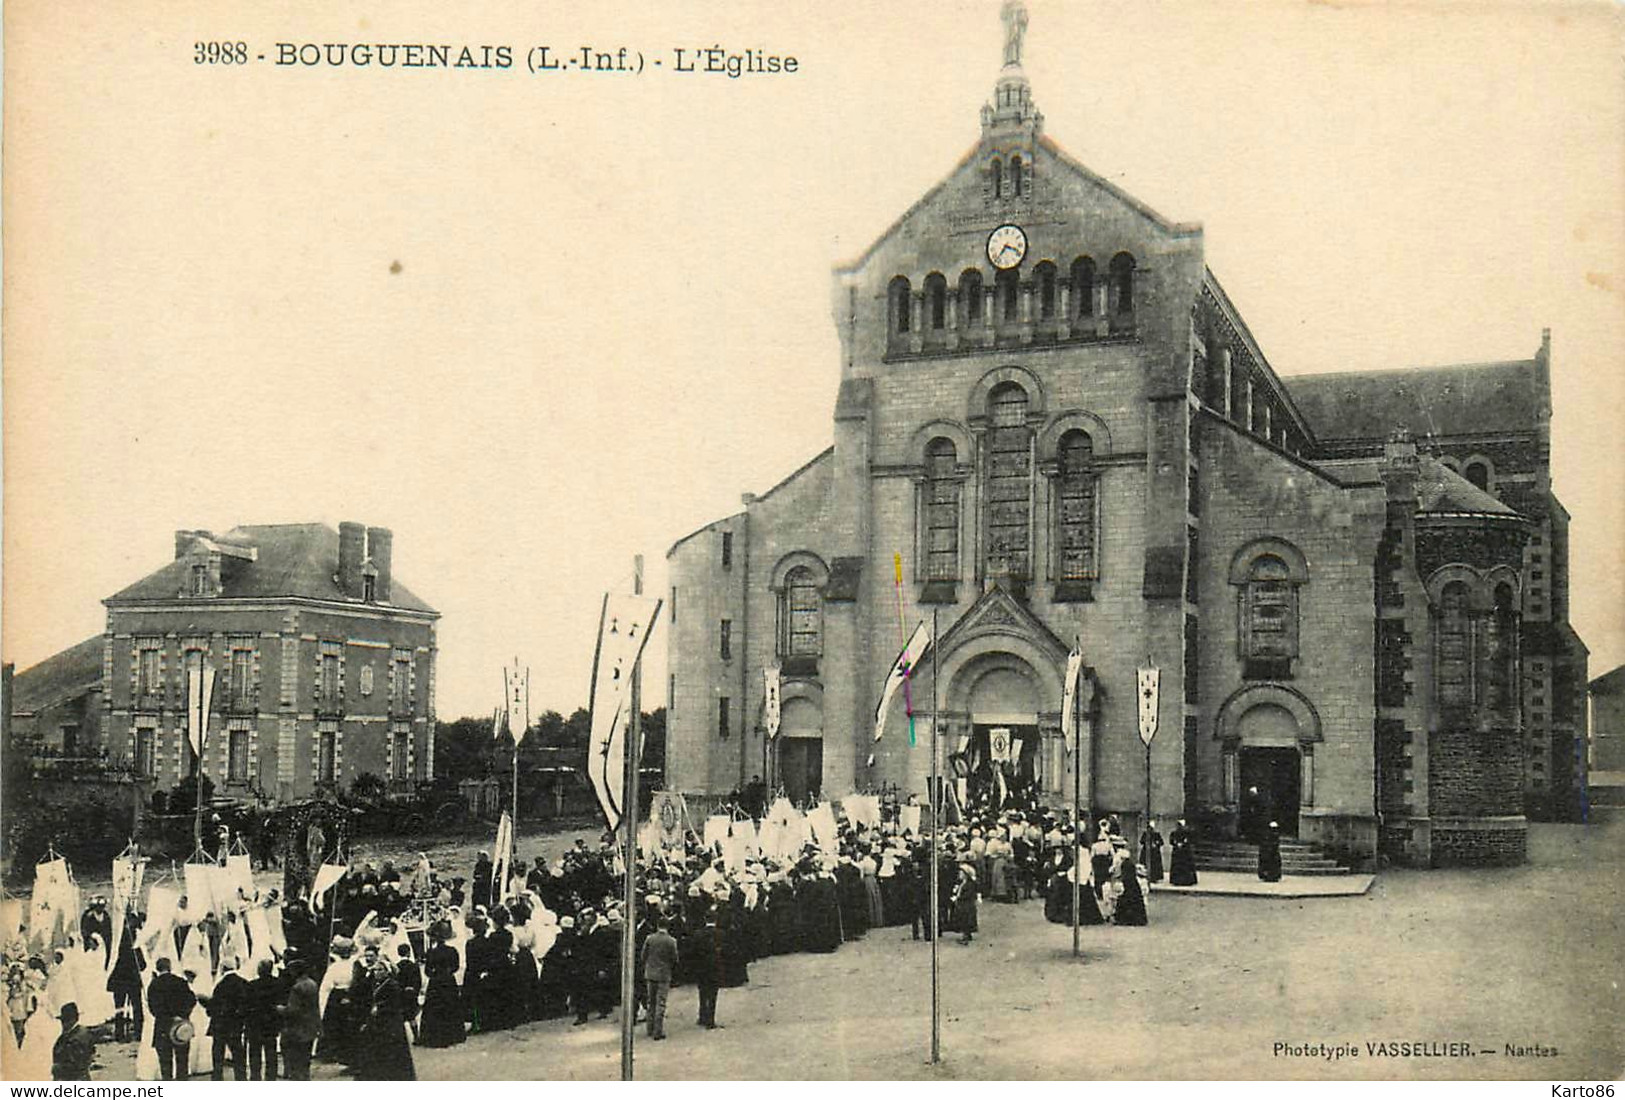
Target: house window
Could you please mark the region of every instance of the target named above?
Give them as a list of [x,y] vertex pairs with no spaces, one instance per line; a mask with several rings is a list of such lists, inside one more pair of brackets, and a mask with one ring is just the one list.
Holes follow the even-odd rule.
[[249,777],[249,761],[250,731],[246,728],[232,728],[228,734],[228,777],[231,782],[246,783]]
[[365,573],[362,578],[363,598],[365,602],[376,602],[376,576],[370,573]]
[[1013,382],[998,385],[989,396],[987,446],[985,527],[986,533],[985,554],[986,571],[989,576],[1022,579],[1030,578],[1031,454],[1031,430],[1026,424],[1028,401],[1025,391]]
[[928,580],[957,580],[959,571],[960,483],[957,473],[957,454],[953,442],[945,438],[936,438],[927,445],[925,458],[926,476],[925,488],[925,544],[926,576]]
[[317,740],[317,780],[321,783],[335,783],[337,772],[337,748],[338,732],[335,723],[325,723],[318,729]]
[[723,696],[718,699],[718,736],[725,739],[729,736],[730,728],[730,697]]
[[254,703],[253,660],[254,654],[251,648],[234,648],[231,653],[231,698],[234,709],[250,709]]
[[1441,706],[1469,706],[1472,702],[1472,650],[1471,627],[1468,608],[1469,592],[1465,582],[1455,581],[1446,585],[1440,595],[1438,615],[1438,654],[1436,662],[1436,678],[1438,701]]
[[79,726],[75,724],[64,724],[59,727],[62,749],[62,756],[67,757],[77,757],[79,747],[78,742]]
[[933,273],[927,277],[925,286],[927,299],[929,306],[929,325],[934,330],[943,330],[946,324],[947,290],[945,277],[938,273]]
[[721,535],[721,564],[723,569],[731,569],[733,554],[733,533],[725,530]]
[[391,708],[397,713],[409,713],[412,708],[412,660],[410,654],[397,651],[393,658],[393,671],[391,687]]
[[1078,318],[1092,316],[1094,308],[1095,263],[1088,257],[1079,257],[1073,263],[1071,269],[1071,289],[1075,304],[1075,313]]
[[719,655],[722,660],[731,660],[731,619],[721,619],[719,625]]
[[675,711],[676,687],[677,678],[675,674],[669,674],[668,681],[668,698],[667,709],[669,714]]
[[962,274],[959,285],[959,295],[964,314],[965,326],[970,327],[983,325],[983,281],[980,273],[974,270],[967,270]]
[[1240,622],[1244,677],[1251,679],[1283,679],[1292,677],[1292,660],[1298,656],[1298,609],[1295,579],[1287,562],[1275,554],[1265,553],[1252,559],[1243,583]]
[[1058,446],[1057,508],[1056,513],[1057,580],[1063,583],[1089,581],[1096,577],[1096,534],[1097,472],[1094,462],[1092,438],[1085,432],[1073,429],[1063,435]]
[[192,596],[199,597],[207,596],[209,592],[208,575],[207,565],[199,563],[191,565],[190,574],[191,585],[190,590]]
[[335,708],[339,705],[341,697],[340,684],[340,657],[335,648],[328,643],[323,643],[323,651],[320,658],[320,673],[319,694],[321,702],[326,706]]
[[668,610],[668,620],[670,624],[675,625],[677,618],[677,586],[671,586]]
[[403,782],[411,778],[411,729],[407,723],[396,723],[391,731],[392,745],[392,754],[391,759],[392,773],[391,778],[398,782]]
[[162,693],[162,685],[160,671],[160,649],[157,642],[143,644],[138,651],[137,682],[137,694],[144,698],[152,698]]
[[782,630],[779,655],[787,657],[815,657],[821,653],[821,612],[822,598],[812,569],[806,566],[797,566],[786,574],[782,599],[783,612],[781,616]]
[[1115,299],[1115,311],[1119,314],[1131,314],[1134,309],[1134,289],[1135,261],[1132,255],[1122,251],[1112,258],[1111,265],[1111,286]]
[[156,729],[150,725],[136,728],[135,735],[134,768],[137,775],[147,777],[156,775]]

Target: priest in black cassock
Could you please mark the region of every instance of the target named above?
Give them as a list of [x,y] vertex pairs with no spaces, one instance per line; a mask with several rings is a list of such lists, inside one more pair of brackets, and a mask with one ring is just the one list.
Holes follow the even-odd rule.
[[1271,820],[1260,838],[1257,872],[1259,879],[1266,882],[1277,882],[1281,879],[1282,867],[1279,826],[1277,822]]
[[1169,880],[1172,885],[1179,886],[1196,885],[1198,880],[1195,857],[1195,836],[1182,818],[1168,838],[1172,847],[1171,865]]
[[1164,843],[1164,838],[1157,829],[1155,821],[1148,821],[1146,830],[1141,834],[1141,844],[1140,863],[1147,868],[1148,881],[1152,883],[1162,882],[1164,872],[1162,847]]

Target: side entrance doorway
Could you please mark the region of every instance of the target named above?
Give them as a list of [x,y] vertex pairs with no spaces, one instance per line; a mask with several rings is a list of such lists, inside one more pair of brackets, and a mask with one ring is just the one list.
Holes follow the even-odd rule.
[[822,739],[817,737],[779,737],[778,756],[778,779],[789,799],[799,805],[817,799],[821,793],[822,761]]

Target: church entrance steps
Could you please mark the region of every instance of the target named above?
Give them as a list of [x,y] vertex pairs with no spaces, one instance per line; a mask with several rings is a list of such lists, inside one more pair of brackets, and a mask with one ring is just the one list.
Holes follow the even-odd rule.
[[1175,887],[1166,882],[1152,884],[1151,889],[1159,902],[1169,894],[1289,898],[1345,897],[1362,895],[1370,891],[1375,875],[1348,873],[1327,876],[1287,877],[1277,882],[1263,882],[1253,873],[1201,870],[1196,885]]
[[[1249,872],[1256,873],[1258,854],[1257,845],[1239,841],[1202,841],[1197,844],[1196,860],[1198,871]],[[1303,876],[1333,876],[1350,874],[1348,869],[1306,842],[1284,840],[1281,844],[1282,871],[1284,875]]]

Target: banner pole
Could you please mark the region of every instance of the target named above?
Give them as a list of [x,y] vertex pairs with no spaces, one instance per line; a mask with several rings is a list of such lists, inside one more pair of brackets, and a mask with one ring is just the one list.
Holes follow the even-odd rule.
[[[639,760],[641,745],[641,653],[633,668],[630,693],[630,715],[624,751],[623,813],[621,823],[625,833],[624,872],[624,903],[621,960],[621,1077],[624,1082],[634,1080],[634,1039],[637,999],[635,986],[636,914],[636,878]],[[643,556],[634,556],[633,595],[643,595]]]
[[1072,934],[1072,953],[1074,958],[1081,957],[1081,923],[1079,918],[1081,897],[1081,856],[1082,830],[1081,807],[1081,758],[1082,752],[1081,733],[1077,719],[1078,701],[1075,693],[1071,712],[1063,718],[1071,725],[1073,750],[1073,831],[1074,835],[1073,852],[1071,912]]
[[939,962],[940,929],[936,928],[940,869],[941,797],[939,766],[939,729],[940,725],[938,676],[939,666],[937,641],[938,637],[938,608],[933,606],[931,650],[933,658],[931,744],[932,835],[928,919],[931,933],[931,986],[932,1008],[931,1064],[940,1063],[940,1042],[941,1020]]

